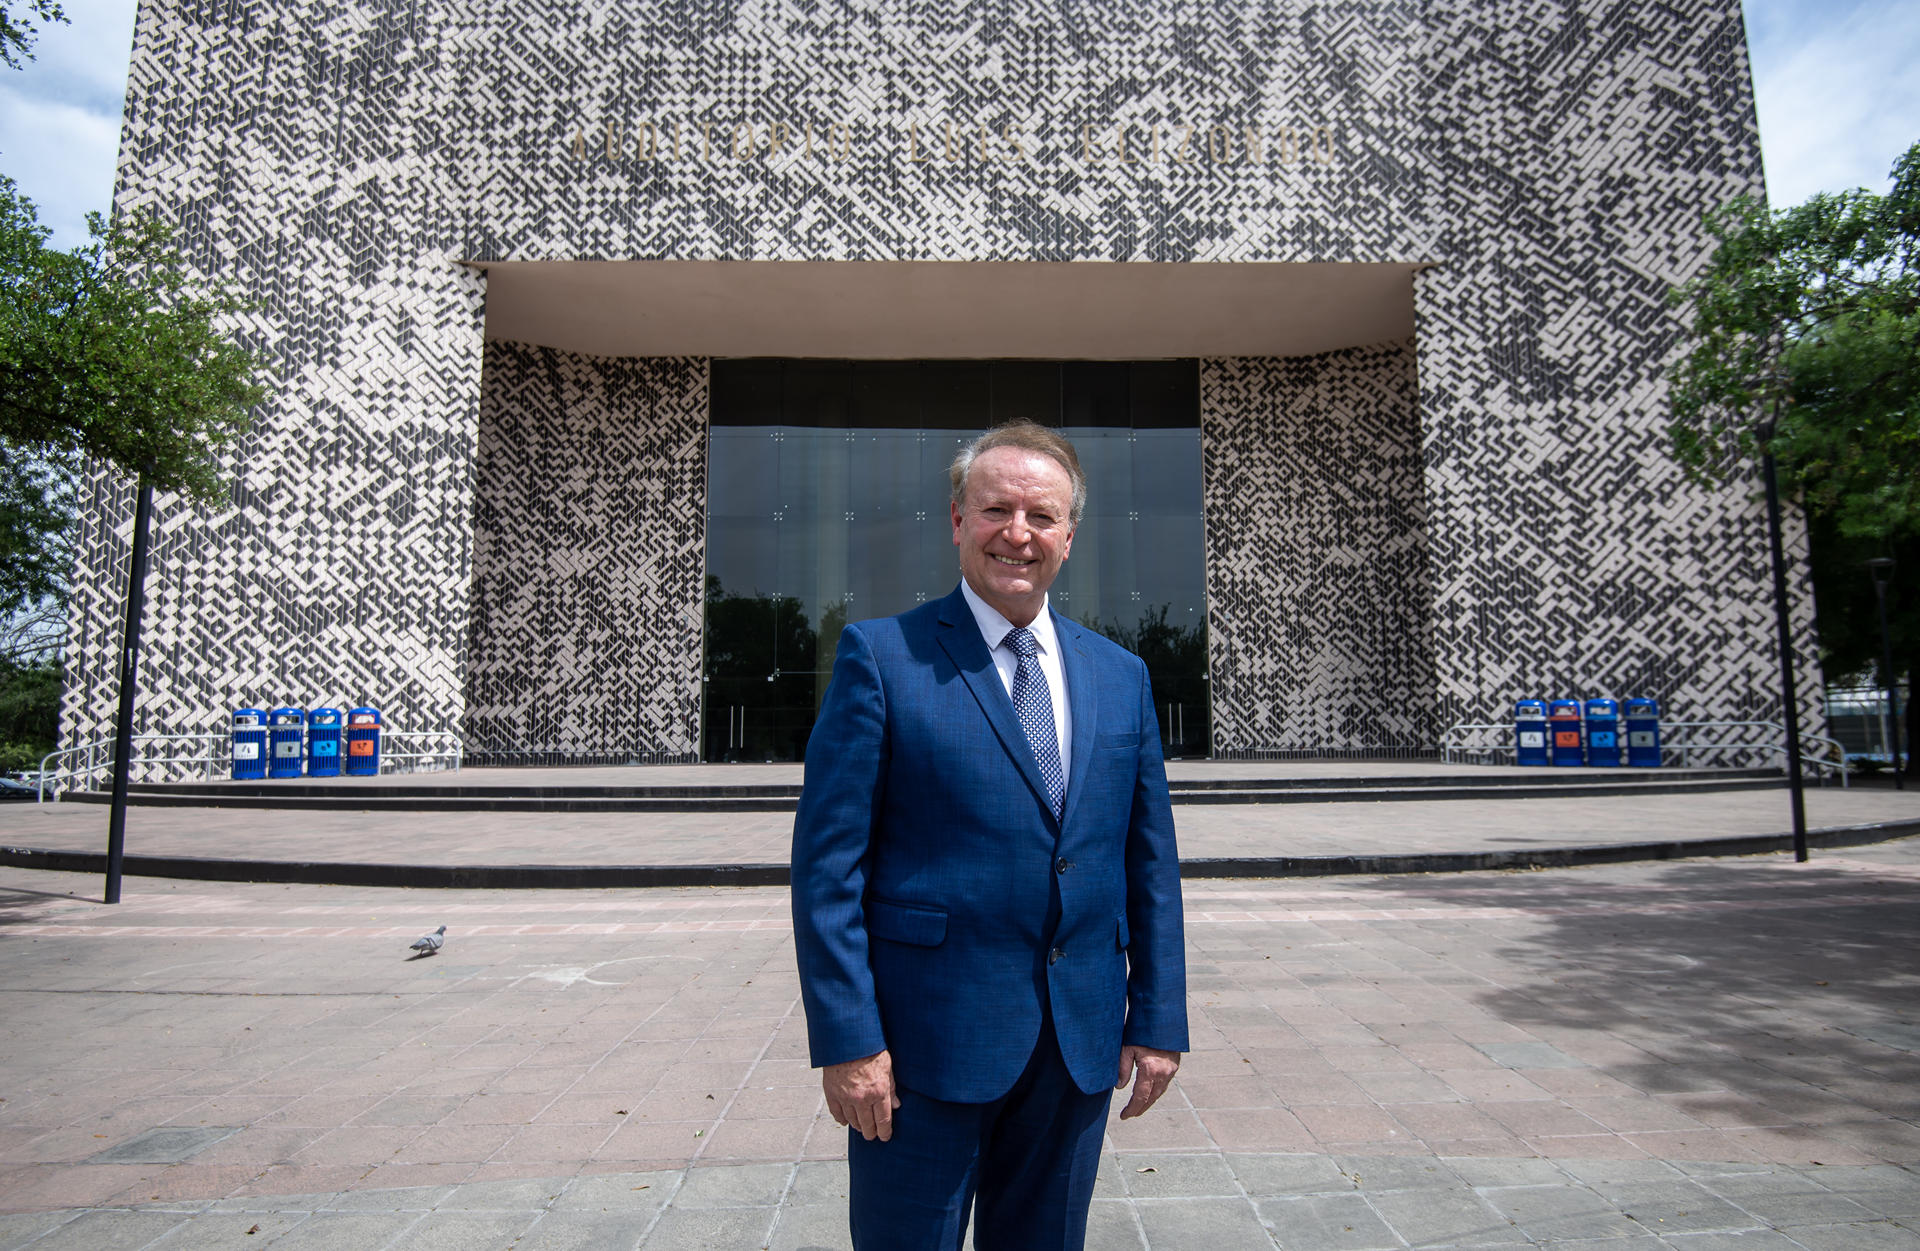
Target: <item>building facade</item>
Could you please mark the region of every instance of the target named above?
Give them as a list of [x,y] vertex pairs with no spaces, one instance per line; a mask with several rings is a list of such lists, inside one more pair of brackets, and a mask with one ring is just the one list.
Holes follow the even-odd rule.
[[[140,730],[216,731],[236,705],[374,703],[401,729],[458,731],[476,758],[601,761],[782,758],[795,753],[841,620],[901,610],[956,579],[937,467],[957,439],[1005,415],[1035,415],[1100,448],[1094,512],[1069,564],[1068,609],[1152,650],[1165,734],[1191,752],[1229,756],[1421,752],[1454,723],[1493,720],[1518,696],[1653,695],[1681,719],[1777,719],[1780,713],[1762,509],[1752,490],[1691,487],[1666,453],[1667,383],[1682,323],[1664,297],[1703,261],[1705,210],[1763,184],[1738,0],[1647,7],[1564,2],[1123,5],[681,2],[537,7],[494,0],[344,0],[327,8],[141,0],[115,203],[175,221],[196,265],[257,301],[238,330],[272,361],[272,394],[236,458],[230,502],[209,510],[161,496],[151,563]],[[87,482],[62,734],[69,745],[111,733],[133,489],[102,473]],[[1800,578],[1798,635],[1811,676],[1811,603]]]

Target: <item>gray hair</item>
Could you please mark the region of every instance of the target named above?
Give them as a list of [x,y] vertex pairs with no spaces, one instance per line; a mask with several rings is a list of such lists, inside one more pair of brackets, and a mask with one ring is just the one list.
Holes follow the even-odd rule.
[[1071,525],[1076,528],[1084,512],[1087,496],[1086,480],[1073,445],[1057,431],[1030,421],[1016,421],[993,428],[962,447],[950,466],[951,501],[957,506],[964,506],[968,475],[975,459],[984,452],[1001,447],[1013,447],[1050,457],[1066,471],[1072,486]]

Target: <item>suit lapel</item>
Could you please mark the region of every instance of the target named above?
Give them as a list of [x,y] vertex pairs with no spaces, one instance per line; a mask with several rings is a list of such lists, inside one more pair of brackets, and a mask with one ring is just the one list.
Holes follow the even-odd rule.
[[1089,775],[1098,714],[1091,660],[1084,646],[1083,632],[1078,625],[1054,613],[1053,618],[1056,636],[1060,644],[1062,665],[1065,672],[1072,730],[1071,759],[1068,769],[1063,826],[1072,818],[1085,780]]
[[[956,666],[1008,754],[1044,808],[1049,807],[1048,794],[1036,760],[970,608],[958,588],[942,602],[939,617],[942,628],[936,638]],[[1069,781],[1069,806],[1072,789]]]

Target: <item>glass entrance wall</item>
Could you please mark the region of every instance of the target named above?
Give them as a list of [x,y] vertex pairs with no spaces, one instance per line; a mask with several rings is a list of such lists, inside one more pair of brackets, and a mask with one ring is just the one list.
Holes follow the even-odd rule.
[[960,445],[987,427],[1022,417],[1060,428],[1074,441],[1089,481],[1089,504],[1051,598],[1055,609],[1123,643],[1147,659],[1170,752],[1204,756],[1208,743],[1203,546],[1196,362],[895,362],[716,360],[712,365],[709,466],[704,748],[708,760],[799,760],[828,682],[839,632],[847,621],[889,615],[951,592],[959,578],[948,508],[947,468]]

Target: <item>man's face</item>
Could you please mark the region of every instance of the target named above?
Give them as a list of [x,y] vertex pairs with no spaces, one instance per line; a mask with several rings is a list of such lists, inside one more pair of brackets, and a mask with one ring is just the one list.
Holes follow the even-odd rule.
[[1028,625],[1038,614],[1048,589],[1071,551],[1073,486],[1065,468],[1044,454],[1014,447],[997,447],[980,454],[971,464],[963,505],[952,505],[953,541],[959,549],[962,575],[975,592],[1016,626]]

